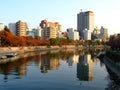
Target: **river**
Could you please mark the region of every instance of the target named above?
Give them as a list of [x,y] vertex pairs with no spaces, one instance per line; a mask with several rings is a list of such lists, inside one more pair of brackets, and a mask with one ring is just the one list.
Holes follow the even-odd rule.
[[28,57],[21,58],[13,62],[9,62],[2,64],[0,64],[0,90],[118,90],[116,89],[110,89],[111,87],[111,83],[112,81],[110,77],[111,73],[110,75],[107,68],[106,70],[106,67],[96,56],[98,52],[92,52],[76,50],[60,50],[62,51],[56,50],[52,50],[54,51],[42,52],[38,52],[30,53],[30,55],[28,55]]

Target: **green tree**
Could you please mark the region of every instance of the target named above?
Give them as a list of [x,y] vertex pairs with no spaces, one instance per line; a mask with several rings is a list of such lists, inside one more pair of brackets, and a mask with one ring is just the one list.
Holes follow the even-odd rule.
[[52,38],[48,40],[50,40],[50,45],[57,45],[58,41],[56,38]]
[[4,28],[5,31],[11,32],[10,31],[6,25]]

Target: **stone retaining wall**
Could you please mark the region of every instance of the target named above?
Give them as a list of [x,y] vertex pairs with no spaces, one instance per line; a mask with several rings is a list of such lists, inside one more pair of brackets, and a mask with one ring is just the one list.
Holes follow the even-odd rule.
[[56,49],[60,49],[64,48],[69,49],[75,48],[75,46],[73,45],[65,45],[61,47],[57,46],[49,46],[51,47],[45,46],[35,46],[21,47],[0,47],[0,54],[8,53],[13,52],[18,52],[22,53],[31,51],[42,50],[47,50]]

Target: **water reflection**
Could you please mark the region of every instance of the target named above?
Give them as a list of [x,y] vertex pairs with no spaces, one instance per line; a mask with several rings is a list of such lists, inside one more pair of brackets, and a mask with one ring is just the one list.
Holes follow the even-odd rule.
[[50,58],[45,59],[47,58],[41,60],[41,68],[40,68],[42,73],[47,73],[49,69],[50,70],[53,70],[58,69],[59,65],[60,67],[60,60],[52,58],[48,57]]
[[104,90],[120,90],[120,80],[119,76],[118,76],[111,70],[107,67],[106,68],[109,74],[108,79],[109,77],[111,81],[109,81],[108,87]]
[[27,72],[27,65],[32,64],[30,63],[35,62],[38,67],[41,71],[41,73],[46,73],[50,70],[55,70],[59,68],[61,64],[61,60],[65,60],[68,64],[68,66],[72,66],[73,64],[77,64],[77,78],[79,78],[79,80],[87,81],[91,81],[93,78],[94,69],[93,62],[91,59],[91,55],[90,54],[84,55],[84,52],[82,51],[66,51],[62,50],[64,51],[55,51],[49,52],[51,51],[44,53],[40,53],[34,54],[36,53],[31,54],[30,52],[29,57],[27,57],[21,58],[14,62],[9,62],[4,64],[0,64],[0,73],[4,75],[4,79],[7,80],[9,75],[14,75],[17,77],[15,78],[20,78],[22,76],[26,76]]
[[85,55],[79,57],[79,62],[77,64],[77,79],[78,77],[80,81],[92,81],[93,79],[94,67],[93,62],[91,58],[91,55],[89,54]]
[[78,63],[79,55],[73,54],[75,55],[70,56],[67,60],[68,66],[73,66],[73,64],[77,64]]
[[[30,53],[28,56],[30,57],[23,57],[13,62],[9,62],[4,64],[0,64],[0,79],[3,75],[3,78],[5,82],[9,81],[13,79],[21,79],[26,76],[30,76],[29,75],[28,72],[29,70],[29,73],[34,71],[30,71],[29,69],[36,67],[37,67],[37,70],[40,71],[39,76],[41,75],[42,78],[43,73],[47,73],[45,74],[49,75],[53,72],[49,73],[49,72],[53,70],[54,70],[58,71],[55,73],[60,72],[59,69],[59,68],[64,67],[61,69],[67,69],[62,71],[67,71],[65,72],[60,71],[63,73],[67,73],[65,75],[68,73],[70,74],[67,74],[71,76],[71,77],[67,76],[63,76],[63,80],[63,82],[65,82],[64,79],[65,79],[70,78],[69,79],[73,78],[74,78],[78,79],[75,81],[74,80],[76,79],[73,79],[73,81],[68,80],[67,84],[68,83],[70,83],[70,87],[72,82],[78,83],[78,81],[77,81],[79,78],[79,82],[82,81],[86,81],[86,82],[90,81],[94,81],[94,63],[98,63],[100,61],[97,59],[93,57],[98,53],[96,52],[91,55],[90,52],[86,52],[78,50],[72,51],[61,50],[61,51],[42,52]],[[70,70],[74,70],[74,75],[72,76],[72,72],[67,72],[69,68],[65,67],[65,65],[71,66]],[[56,76],[58,78],[55,80],[59,79],[58,73]],[[34,77],[34,73],[33,76],[31,77]],[[26,78],[30,79],[28,77]],[[62,77],[60,77],[61,78],[62,80]],[[62,65],[63,63],[64,65]],[[103,65],[102,63],[101,65]],[[57,80],[59,81],[61,80]],[[38,82],[40,82],[39,80]],[[101,90],[100,88],[99,90]],[[35,67],[32,67],[33,66]]]
[[0,67],[0,73],[4,75],[4,79],[6,83],[7,79],[9,79],[9,75],[13,75],[16,76],[12,79],[20,79],[21,76],[26,76],[27,71],[26,73],[27,64],[26,66],[27,62],[26,58],[21,58],[23,59],[20,59],[17,61],[10,63],[9,62],[4,64],[1,64]]

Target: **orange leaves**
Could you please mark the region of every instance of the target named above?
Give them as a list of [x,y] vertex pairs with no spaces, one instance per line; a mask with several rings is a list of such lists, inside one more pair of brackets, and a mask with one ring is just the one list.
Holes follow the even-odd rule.
[[34,46],[45,45],[49,45],[50,41],[49,43],[49,40],[46,40],[36,39],[31,36],[26,37],[22,36],[16,36],[12,34],[12,33],[5,30],[1,31],[0,30],[0,35],[1,45],[4,46]]

